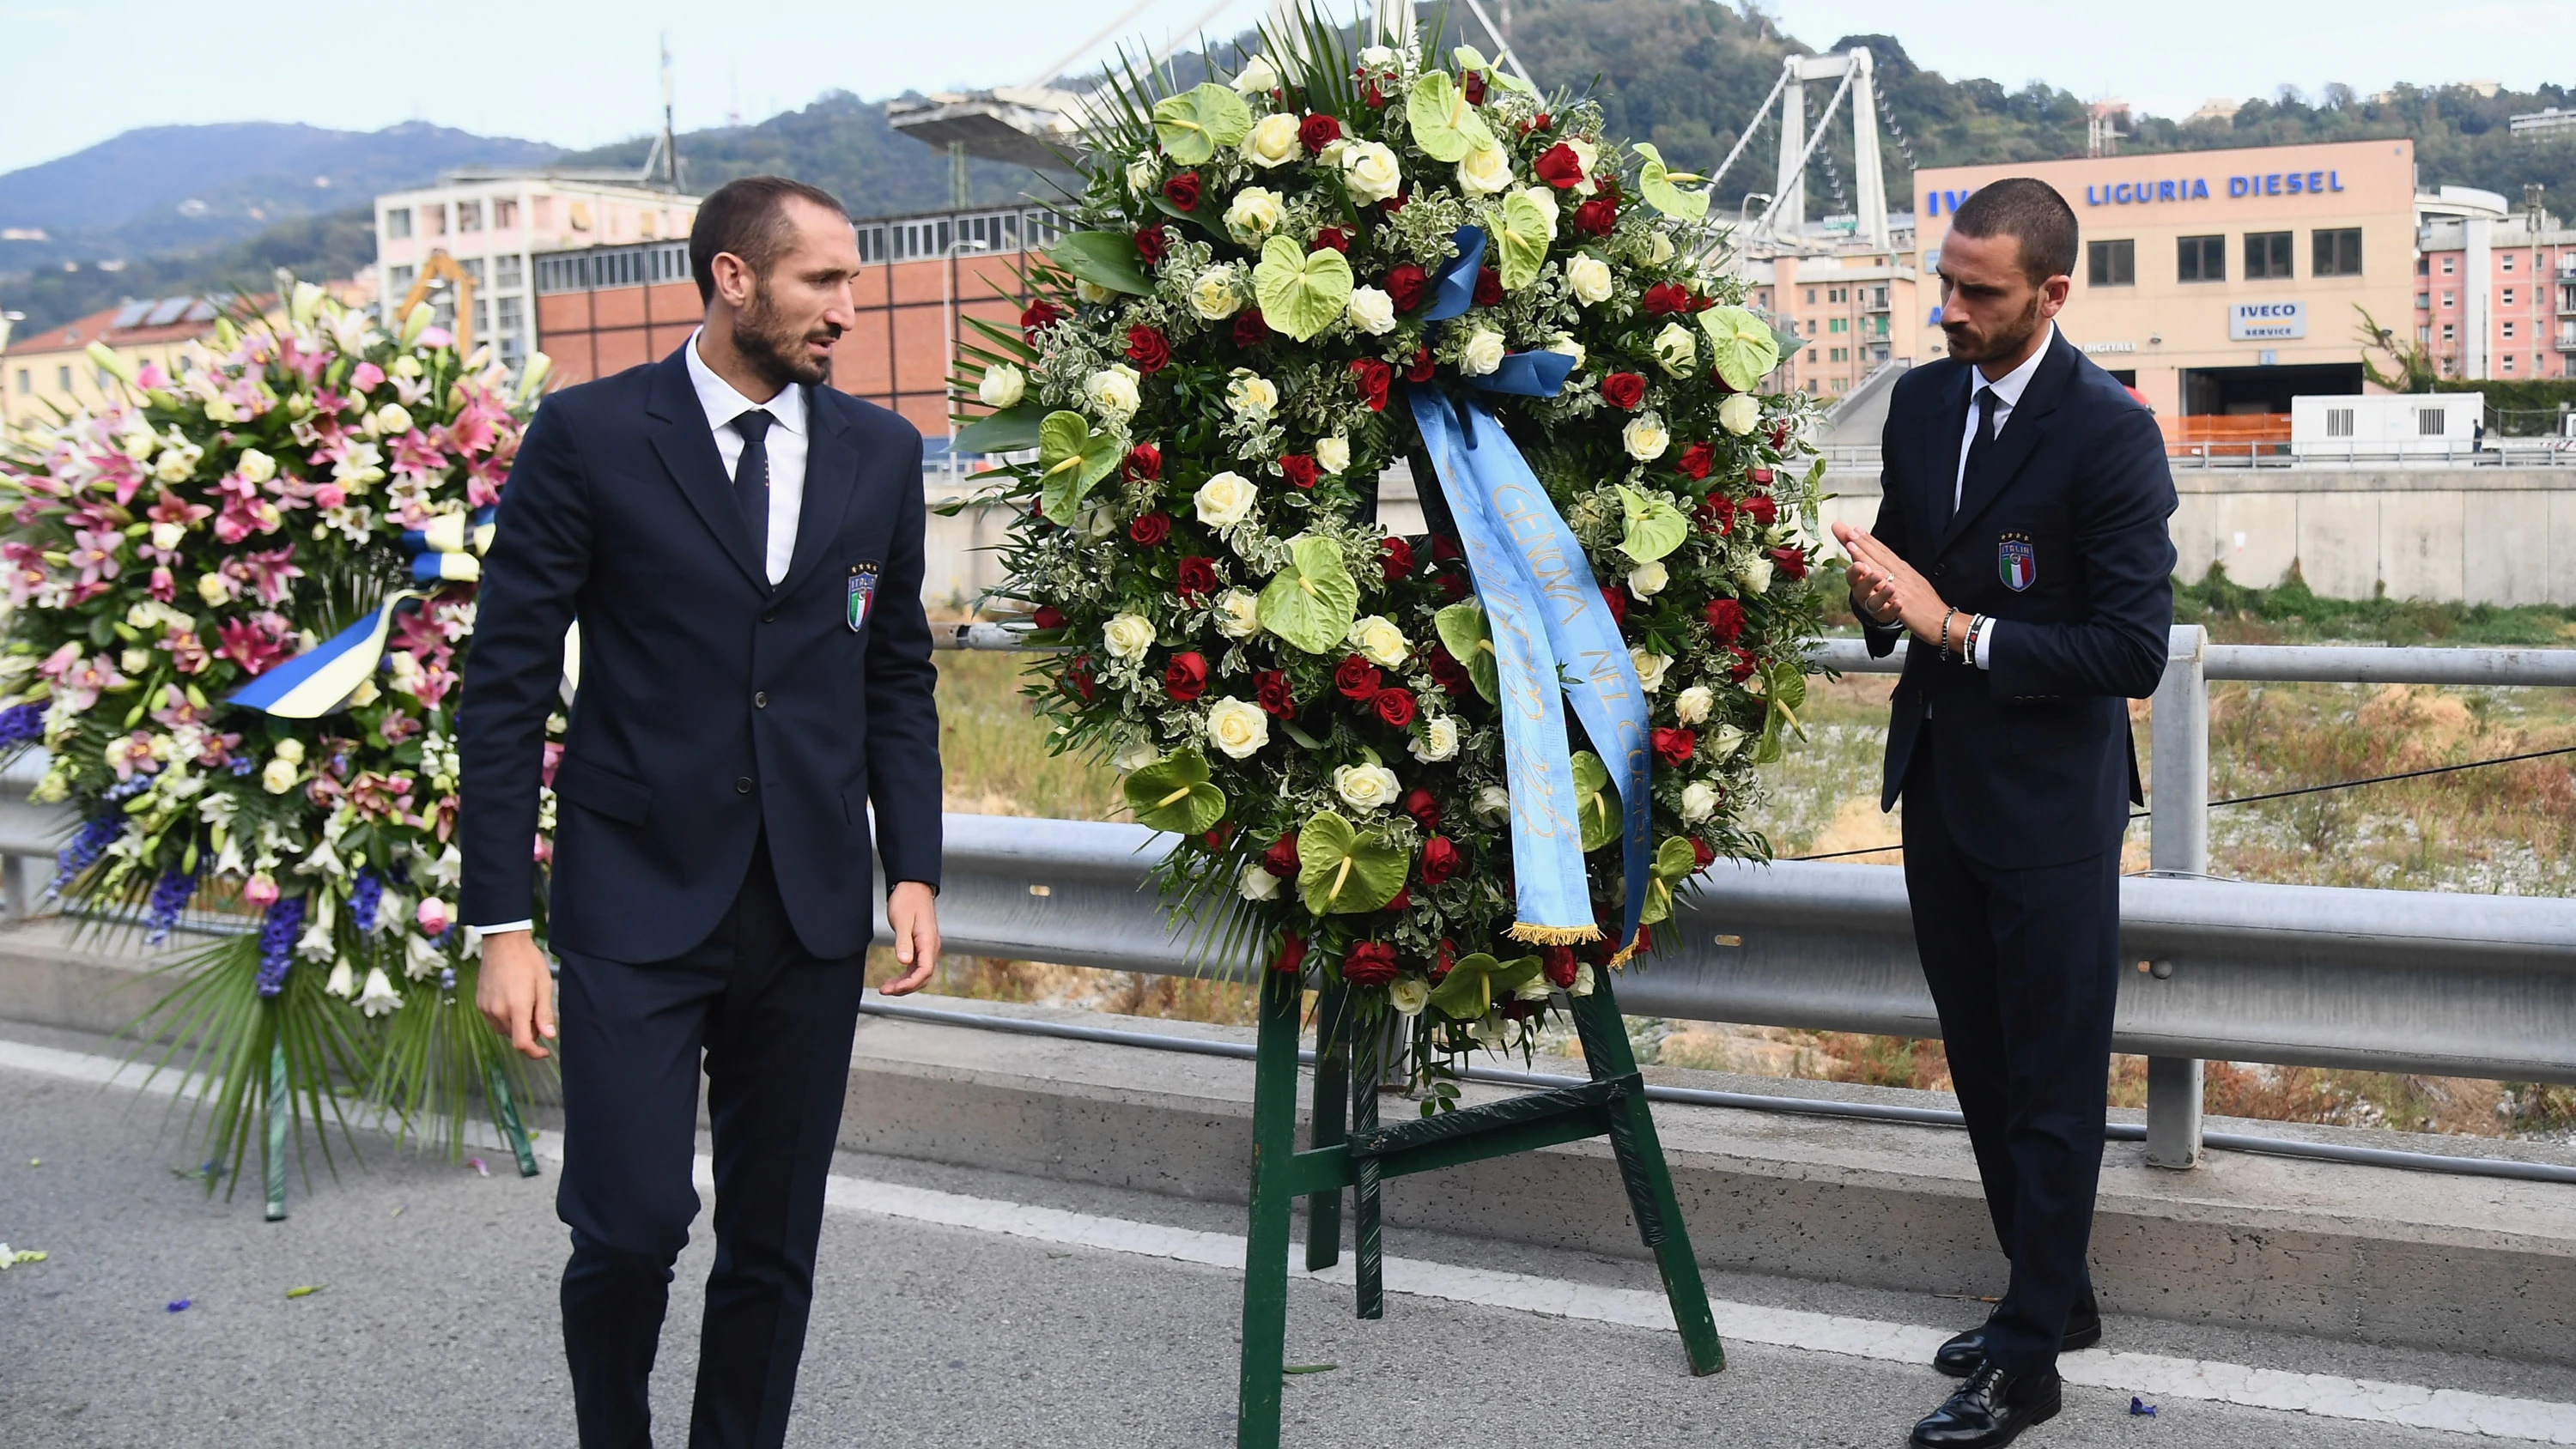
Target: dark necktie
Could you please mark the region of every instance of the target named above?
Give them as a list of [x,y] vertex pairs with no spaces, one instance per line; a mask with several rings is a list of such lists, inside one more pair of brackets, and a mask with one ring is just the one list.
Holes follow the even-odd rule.
[[766,576],[767,543],[769,516],[769,482],[766,434],[776,419],[766,410],[755,409],[739,415],[731,423],[744,442],[732,485],[753,545],[754,554]]
[[1978,413],[1976,429],[1966,455],[1965,464],[1953,494],[1940,511],[1940,522],[1945,529],[1953,518],[1958,505],[1964,502],[1965,488],[1981,477],[1982,469],[1991,452],[1995,434],[1994,416],[2000,399],[1991,386],[1981,386],[1975,394],[1974,403]]

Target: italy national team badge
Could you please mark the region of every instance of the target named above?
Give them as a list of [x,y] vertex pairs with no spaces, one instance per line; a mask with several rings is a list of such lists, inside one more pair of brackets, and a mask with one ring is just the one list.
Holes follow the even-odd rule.
[[847,626],[853,632],[859,632],[866,622],[878,579],[879,567],[875,562],[851,565],[847,588]]
[[2036,572],[2033,545],[2026,534],[2009,533],[2003,535],[1999,544],[1998,563],[2000,579],[2005,586],[2017,592],[2026,590],[2035,582]]

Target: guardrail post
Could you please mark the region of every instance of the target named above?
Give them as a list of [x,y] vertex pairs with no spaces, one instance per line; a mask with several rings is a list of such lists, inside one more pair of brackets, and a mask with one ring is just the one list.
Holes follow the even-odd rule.
[[5,904],[7,919],[22,920],[29,915],[28,876],[25,857],[12,854],[0,858],[0,904]]
[[[2199,625],[2171,627],[2165,672],[2151,703],[2153,777],[2150,862],[2153,872],[2188,877],[2205,876],[2208,862],[2209,704],[2204,658],[2207,631]],[[2187,1169],[2197,1166],[2202,1150],[2203,1067],[2199,1059],[2151,1057],[2148,1066],[2147,1162],[2160,1168]]]

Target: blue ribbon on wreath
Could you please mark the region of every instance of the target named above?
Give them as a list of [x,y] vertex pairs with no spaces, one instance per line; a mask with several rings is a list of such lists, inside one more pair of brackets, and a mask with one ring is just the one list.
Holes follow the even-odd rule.
[[[1580,545],[1489,405],[1467,392],[1453,397],[1429,385],[1410,386],[1407,398],[1456,526],[1495,649],[1505,749],[1516,887],[1515,940],[1566,945],[1600,937],[1590,902],[1563,701],[1570,705],[1607,766],[1623,805],[1624,915],[1614,966],[1633,955],[1652,855],[1648,705],[1630,655]],[[1509,353],[1494,373],[1463,379],[1474,392],[1555,397],[1574,366],[1564,353]],[[1458,254],[1435,275],[1423,320],[1437,322],[1461,315],[1471,304],[1487,238],[1475,227],[1456,232]]]
[[493,535],[495,509],[488,505],[470,514],[440,514],[424,529],[406,531],[401,535],[414,583],[431,587],[400,590],[388,595],[379,606],[328,640],[272,667],[229,696],[228,702],[284,718],[313,719],[337,709],[379,667],[392,618],[405,603],[428,598],[438,584],[479,580],[480,555],[488,549]]

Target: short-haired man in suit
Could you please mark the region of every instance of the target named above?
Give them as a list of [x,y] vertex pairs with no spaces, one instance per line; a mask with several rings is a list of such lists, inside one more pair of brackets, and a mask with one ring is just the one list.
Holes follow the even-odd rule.
[[484,933],[477,1005],[523,1054],[543,1058],[557,1033],[547,963],[530,930],[546,717],[557,708],[566,628],[580,620],[579,690],[552,783],[558,804],[547,921],[560,972],[566,1161],[556,1203],[573,1241],[560,1298],[579,1436],[586,1449],[650,1446],[648,1385],[674,1265],[700,1204],[691,1183],[702,1057],[713,1138],[715,1235],[689,1444],[703,1448],[782,1444],[811,1302],[816,1248],[872,930],[871,813],[902,977],[887,992],[917,989],[936,962],[942,795],[930,633],[922,605],[924,519],[920,434],[899,416],[828,387],[833,344],[853,323],[856,234],[832,196],[781,177],[729,182],[701,203],[689,242],[704,324],[670,357],[550,396],[529,427],[505,488],[460,707],[464,916]]
[[2059,1410],[2058,1351],[2098,1342],[2101,1324],[2085,1261],[2103,1144],[2110,1037],[2118,984],[2118,864],[2129,804],[2142,799],[2125,701],[2153,693],[2166,655],[2175,554],[2166,524],[2176,502],[2160,432],[2150,413],[2055,330],[2077,255],[2077,221],[2062,196],[2041,181],[2017,177],[1987,184],[1957,209],[1938,257],[1949,359],[1914,369],[1895,385],[1884,436],[1883,501],[1873,530],[1834,526],[1850,556],[1851,593],[1875,656],[1914,636],[1894,698],[1881,804],[1903,803],[1904,866],[1917,942],[2010,1284],[1986,1324],[1943,1345],[1935,1366],[1968,1381],[1913,1432],[1916,1446],[1999,1446]]

